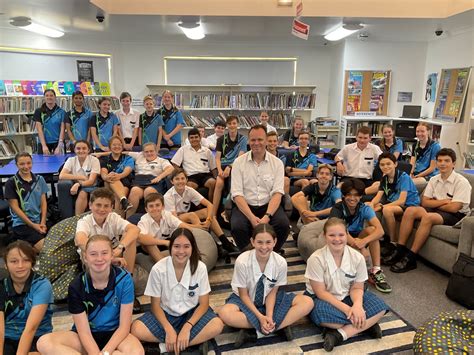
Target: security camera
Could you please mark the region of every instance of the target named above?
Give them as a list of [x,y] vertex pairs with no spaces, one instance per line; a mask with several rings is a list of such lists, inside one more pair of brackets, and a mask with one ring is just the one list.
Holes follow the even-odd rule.
[[437,36],[441,36],[443,34],[443,30],[442,29],[439,29],[435,30],[435,35]]
[[103,23],[105,19],[105,18],[104,14],[100,13],[97,13],[96,18],[96,19],[99,23]]

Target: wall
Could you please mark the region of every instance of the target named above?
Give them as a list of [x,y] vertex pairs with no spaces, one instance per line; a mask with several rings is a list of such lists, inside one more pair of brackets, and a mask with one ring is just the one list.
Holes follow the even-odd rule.
[[328,112],[328,116],[333,117],[340,117],[342,108],[342,104],[343,96],[342,97],[344,82],[343,84],[344,76],[344,58],[345,42],[336,45],[331,48],[331,65],[330,74],[331,82],[329,92]]

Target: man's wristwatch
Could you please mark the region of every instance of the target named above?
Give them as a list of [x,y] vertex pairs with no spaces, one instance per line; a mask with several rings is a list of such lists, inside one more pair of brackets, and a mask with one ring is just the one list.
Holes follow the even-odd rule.
[[266,215],[264,216],[268,216],[271,220],[272,217],[272,214],[268,212],[264,214]]
[[125,246],[121,243],[119,243],[117,247],[117,248],[122,250],[123,253],[125,250]]

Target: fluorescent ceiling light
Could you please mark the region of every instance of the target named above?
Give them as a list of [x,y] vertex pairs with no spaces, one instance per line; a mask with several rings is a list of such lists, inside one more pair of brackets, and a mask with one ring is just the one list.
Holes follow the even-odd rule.
[[30,18],[26,17],[15,17],[10,20],[10,24],[16,27],[45,36],[56,38],[62,37],[64,34],[64,32],[54,29],[32,22]]
[[293,3],[293,0],[278,0],[277,3],[278,6],[292,7]]
[[204,31],[202,25],[198,22],[179,22],[178,25],[185,35],[190,39],[195,40],[199,40],[204,38],[205,36]]
[[344,25],[338,27],[330,32],[324,36],[325,39],[329,41],[337,41],[350,35],[358,31],[363,28],[363,26],[359,24],[360,25],[356,24],[355,25],[351,24],[342,24]]

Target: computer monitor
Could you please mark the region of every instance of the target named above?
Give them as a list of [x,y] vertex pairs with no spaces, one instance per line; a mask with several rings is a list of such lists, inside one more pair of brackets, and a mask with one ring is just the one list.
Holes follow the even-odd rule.
[[421,110],[421,106],[411,105],[404,105],[403,108],[402,118],[420,118]]

